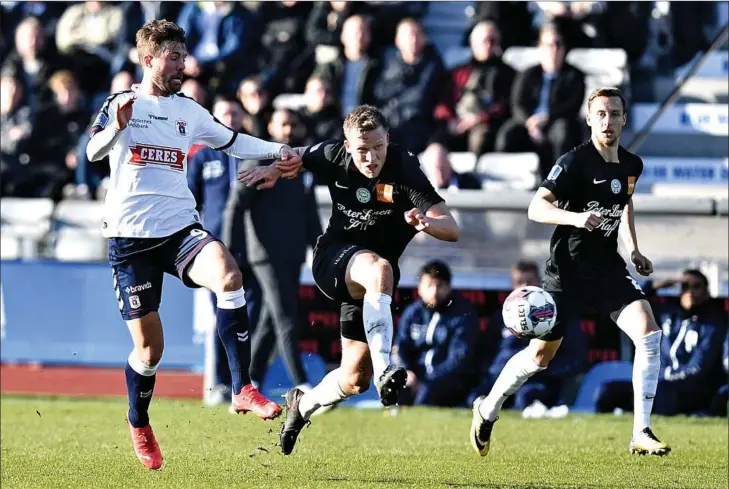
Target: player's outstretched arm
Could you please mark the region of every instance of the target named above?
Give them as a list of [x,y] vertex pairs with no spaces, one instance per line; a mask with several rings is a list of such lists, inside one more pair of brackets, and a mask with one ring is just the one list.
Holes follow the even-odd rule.
[[459,228],[449,209],[445,203],[441,202],[430,207],[424,215],[416,208],[411,209],[405,213],[405,219],[407,223],[413,226],[419,231],[423,231],[439,240],[454,242],[458,241],[459,237]]
[[272,188],[282,175],[282,172],[278,170],[276,162],[266,166],[260,166],[241,170],[238,174],[238,180],[249,187],[255,187],[260,190]]
[[635,266],[637,271],[643,276],[647,276],[651,274],[653,270],[652,262],[638,250],[637,235],[635,227],[633,202],[631,197],[625,207],[621,220],[621,224],[619,232],[626,250],[629,253],[631,261]]
[[535,194],[528,208],[528,218],[533,221],[546,224],[563,225],[567,225],[586,229],[591,231],[602,222],[602,215],[596,212],[589,212],[577,213],[561,209],[555,204],[557,198],[548,188],[540,187]]

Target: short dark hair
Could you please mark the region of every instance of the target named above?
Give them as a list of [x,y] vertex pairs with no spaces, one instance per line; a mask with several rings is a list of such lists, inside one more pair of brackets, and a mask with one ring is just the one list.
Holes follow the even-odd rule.
[[389,126],[383,113],[376,107],[369,105],[361,105],[352,110],[346,117],[343,124],[343,128],[346,133],[351,130],[355,130],[361,133],[366,133],[381,127],[385,129],[385,131],[389,131]]
[[704,273],[697,269],[687,269],[683,271],[684,276],[685,275],[689,275],[697,279],[703,284],[705,288],[708,288],[708,279]]
[[421,269],[420,274],[421,279],[423,275],[427,275],[434,278],[437,278],[449,284],[451,283],[451,278],[452,278],[450,269],[447,264],[439,260],[433,260],[426,263]]
[[589,96],[587,102],[588,111],[590,110],[591,104],[593,100],[599,97],[616,97],[620,99],[622,105],[623,113],[626,113],[626,102],[624,97],[620,89],[615,87],[601,87],[594,90]]
[[524,273],[531,272],[539,276],[540,272],[539,266],[535,262],[527,260],[519,260],[512,266],[512,271],[518,271]]
[[186,44],[186,35],[184,29],[177,24],[167,20],[164,19],[160,20],[151,20],[145,23],[136,33],[136,46],[139,53],[140,60],[149,55],[155,57],[159,55],[161,51],[167,43],[177,43]]

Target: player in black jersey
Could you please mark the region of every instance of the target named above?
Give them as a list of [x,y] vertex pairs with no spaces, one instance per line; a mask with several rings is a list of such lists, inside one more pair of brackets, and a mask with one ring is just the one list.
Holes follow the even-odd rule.
[[[344,121],[345,140],[324,142],[296,150],[302,157],[303,166],[329,187],[333,208],[328,227],[319,239],[314,253],[313,274],[317,285],[326,296],[341,303],[340,319],[342,342],[342,360],[339,368],[329,373],[319,384],[306,394],[295,388],[286,393],[287,417],[281,432],[282,452],[287,455],[293,450],[296,438],[311,414],[321,406],[332,405],[367,389],[373,376],[383,405],[396,405],[398,390],[405,386],[407,374],[404,369],[391,364],[390,357],[393,335],[391,308],[392,294],[400,278],[398,261],[408,244],[418,232],[423,231],[440,240],[457,242],[459,235],[458,227],[443,199],[438,195],[422,171],[417,156],[389,142],[388,124],[380,111],[371,105],[354,108]],[[240,180],[263,189],[271,187],[280,176],[293,176],[299,170],[283,163],[241,172]]]
[[529,220],[557,225],[553,235],[542,287],[554,296],[558,313],[555,326],[547,335],[531,341],[529,347],[513,356],[503,369],[489,394],[475,402],[470,437],[473,448],[483,457],[488,454],[492,429],[505,399],[523,385],[529,377],[546,368],[561,344],[565,326],[584,304],[590,304],[602,314],[609,316],[631,339],[636,347],[633,375],[634,399],[634,427],[629,449],[633,454],[667,455],[671,448],[656,438],[650,427],[650,414],[659,376],[661,332],[639,285],[631,276],[617,248],[618,230],[620,223],[625,246],[638,273],[645,276],[652,272],[652,263],[639,251],[635,231],[632,195],[643,168],[642,159],[619,146],[619,137],[626,122],[625,100],[617,88],[599,88],[589,96],[587,122],[591,129],[591,139],[559,158],[535,195],[528,209]]

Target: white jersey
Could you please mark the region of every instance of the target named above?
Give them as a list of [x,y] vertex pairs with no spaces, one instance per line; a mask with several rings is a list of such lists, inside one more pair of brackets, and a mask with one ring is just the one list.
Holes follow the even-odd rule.
[[187,155],[192,144],[202,144],[218,149],[229,149],[239,135],[215,119],[210,112],[191,99],[179,94],[162,97],[151,96],[130,90],[114,94],[108,98],[92,127],[92,135],[108,127],[111,132],[116,116],[116,110],[135,95],[132,118],[108,154],[111,172],[101,233],[106,237],[124,237],[147,238],[166,237],[200,220],[195,199],[188,187],[187,178]]

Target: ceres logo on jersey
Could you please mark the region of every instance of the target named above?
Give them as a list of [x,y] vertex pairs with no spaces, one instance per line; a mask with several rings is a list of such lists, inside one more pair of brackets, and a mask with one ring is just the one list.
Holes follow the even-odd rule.
[[183,162],[185,155],[180,149],[143,144],[138,144],[129,148],[132,154],[129,163],[138,166],[145,166],[148,164],[165,165],[179,171],[183,171]]

